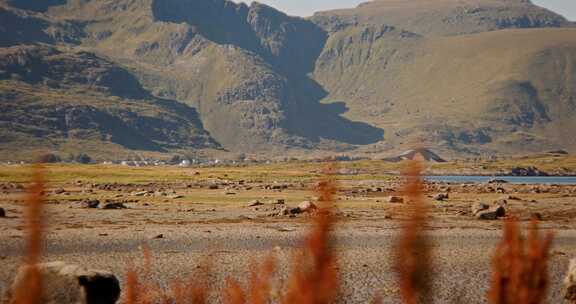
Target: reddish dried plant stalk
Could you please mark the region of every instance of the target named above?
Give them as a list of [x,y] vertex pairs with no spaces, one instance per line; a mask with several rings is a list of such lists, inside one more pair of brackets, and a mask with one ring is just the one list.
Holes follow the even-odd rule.
[[409,203],[409,217],[403,226],[401,234],[395,248],[395,265],[399,283],[400,293],[403,303],[408,304],[425,303],[430,301],[432,297],[430,285],[431,277],[431,248],[424,232],[426,223],[427,209],[423,196],[423,189],[421,177],[421,167],[419,162],[414,161],[410,162],[404,175],[406,179],[405,191],[405,195]]
[[238,281],[231,279],[227,279],[227,286],[224,292],[224,302],[228,304],[244,304],[248,303],[255,304],[263,304],[270,303],[271,299],[271,284],[276,266],[276,262],[271,254],[263,265],[259,266],[254,263],[252,263],[250,274],[250,283],[248,289],[248,295],[243,289]]
[[[208,260],[205,263],[205,267],[203,267],[186,283],[180,280],[176,280],[170,283],[168,289],[161,287],[159,283],[149,283],[152,278],[152,266],[153,262],[152,251],[145,244],[142,249],[144,260],[144,268],[141,277],[132,265],[127,272],[125,287],[124,303],[129,304],[157,304],[161,303],[168,304],[203,304],[207,303],[209,289],[207,284],[211,267]],[[141,279],[143,275],[144,279]]]
[[331,232],[334,226],[335,219],[332,211],[335,194],[337,190],[337,185],[331,174],[335,168],[330,167],[325,170],[325,176],[319,183],[316,190],[319,195],[319,210],[314,219],[314,226],[306,241],[304,250],[295,257],[294,269],[290,279],[287,292],[282,300],[282,303],[317,304],[326,304],[335,302],[338,294],[339,286],[339,281],[336,267],[337,263],[336,257],[331,246]]
[[225,287],[224,294],[224,303],[227,304],[243,304],[247,303],[247,300],[246,295],[243,289],[240,284],[236,280],[228,279],[226,289]]
[[129,304],[141,304],[139,295],[141,291],[139,282],[137,274],[133,269],[129,269],[126,276],[125,291],[125,298],[124,303]]
[[181,303],[199,304],[203,304],[208,303],[208,298],[210,290],[209,286],[210,274],[212,267],[211,260],[208,259],[203,262],[203,267],[201,267],[199,271],[196,272],[195,275],[191,277],[188,284],[186,288],[188,292],[186,296],[189,302],[183,302]]
[[27,190],[26,209],[27,252],[24,262],[26,269],[25,277],[22,284],[14,292],[10,303],[17,304],[32,304],[41,303],[42,295],[42,280],[40,272],[37,266],[41,259],[43,228],[43,221],[42,217],[44,200],[45,200],[44,193],[45,186],[44,181],[44,171],[42,165],[38,164],[34,166],[32,182]]
[[252,267],[250,283],[250,304],[266,304],[270,302],[272,285],[272,282],[276,266],[276,262],[273,256],[271,254],[261,267]]
[[539,234],[537,221],[533,219],[527,240],[523,240],[518,224],[515,219],[508,219],[504,226],[504,234],[503,239],[497,248],[493,260],[493,270],[491,286],[489,293],[489,301],[493,304],[512,304],[516,303],[531,304],[545,303],[547,289],[549,284],[547,268],[550,248],[553,238],[552,233],[548,233],[544,238],[540,238]]

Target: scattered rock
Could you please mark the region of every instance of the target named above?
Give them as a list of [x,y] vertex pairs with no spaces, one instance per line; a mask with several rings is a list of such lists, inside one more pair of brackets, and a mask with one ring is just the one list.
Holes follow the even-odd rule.
[[100,201],[98,200],[85,200],[81,202],[81,208],[92,209],[98,208],[100,203]]
[[507,206],[508,203],[507,200],[503,199],[499,199],[493,202],[494,207],[495,206],[500,206],[504,207]]
[[534,220],[542,221],[543,219],[543,217],[541,213],[537,212],[533,213],[532,213],[530,217],[532,218],[530,219],[536,219]]
[[[269,216],[273,217],[280,216],[289,216],[291,213],[292,215],[292,209],[288,207],[287,206],[283,206],[278,212],[271,213]],[[293,208],[293,209],[297,209],[298,212],[299,210],[299,208]]]
[[116,203],[108,203],[105,205],[104,205],[103,209],[109,209],[107,210],[116,209],[127,209],[127,208],[124,204],[119,202],[114,202]]
[[[38,269],[42,276],[42,297],[38,303],[56,304],[77,303],[90,303],[113,304],[117,302],[121,291],[118,279],[110,272],[98,270],[89,270],[78,265],[63,263],[65,262],[51,262],[37,265]],[[10,298],[16,290],[24,288],[27,283],[26,279],[30,270],[30,266],[24,266],[19,268],[13,282],[6,295],[6,298]]]
[[6,217],[6,213],[5,209],[1,208],[0,209],[0,218]]
[[150,193],[147,191],[139,191],[141,192],[136,192],[132,193],[132,196],[144,196]]
[[506,215],[506,211],[504,207],[502,206],[495,206],[486,210],[480,211],[476,214],[476,218],[482,220],[496,220],[501,217],[503,217]]
[[495,206],[490,209],[495,211],[497,216],[500,217],[505,217],[506,215],[506,210],[504,206]]
[[172,199],[179,199],[184,197],[181,195],[169,195],[171,196],[167,196],[167,198]]
[[163,234],[159,234],[155,236],[154,235],[153,239],[163,239],[164,237],[164,235]]
[[242,215],[238,217],[238,219],[243,220],[256,220],[257,218],[258,217],[247,215]]
[[302,211],[300,208],[296,207],[297,208],[293,208],[289,209],[289,216],[294,216],[303,212]]
[[483,203],[474,203],[471,207],[471,209],[472,215],[476,216],[479,212],[489,209],[491,207],[487,204]]
[[61,188],[56,190],[55,189],[54,194],[62,194],[66,192],[64,189]]
[[285,199],[278,199],[273,203],[279,205],[284,205],[285,203]]
[[276,229],[278,230],[276,231],[283,232],[291,232],[296,231],[296,228],[288,227],[281,227]]
[[443,201],[447,199],[449,199],[449,194],[447,193],[439,193],[433,196],[434,200],[439,201]]
[[486,183],[491,184],[504,184],[509,183],[508,181],[501,179],[491,179]]
[[303,213],[307,212],[311,212],[317,209],[317,206],[313,203],[309,201],[305,201],[301,203],[300,203],[297,208]]
[[495,211],[491,210],[482,210],[484,211],[480,211],[476,214],[476,218],[482,220],[497,220],[498,218],[498,217]]
[[576,259],[572,259],[571,261],[570,259],[569,267],[568,271],[564,280],[564,298],[571,303],[576,303]]
[[249,203],[248,207],[254,207],[264,205],[264,204],[257,200],[254,200],[250,202]]
[[219,189],[219,186],[216,184],[212,184],[208,186],[208,189],[213,190]]
[[385,200],[386,202],[391,203],[402,203],[404,202],[404,198],[403,197],[395,196],[388,196]]

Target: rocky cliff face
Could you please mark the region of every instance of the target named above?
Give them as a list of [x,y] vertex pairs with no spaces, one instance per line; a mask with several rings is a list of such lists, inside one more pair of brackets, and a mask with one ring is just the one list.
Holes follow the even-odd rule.
[[53,143],[52,148],[58,149],[58,143],[68,140],[110,142],[128,149],[148,151],[166,151],[177,148],[220,148],[204,129],[197,113],[194,109],[174,101],[160,99],[149,94],[129,72],[108,61],[88,52],[62,52],[50,46],[15,46],[2,49],[0,65],[0,89],[1,107],[0,123],[4,136],[4,144],[16,145],[20,142],[37,141],[41,144]]
[[129,150],[171,151],[185,149],[223,148],[231,151],[271,153],[287,150],[300,151],[318,150],[381,153],[423,142],[448,153],[469,154],[498,151],[512,154],[529,145],[535,149],[573,148],[576,144],[562,137],[565,128],[573,126],[569,116],[574,110],[574,30],[564,18],[524,0],[436,1],[380,0],[351,9],[318,13],[310,19],[294,18],[258,2],[249,6],[225,0],[75,0],[27,1],[1,0],[0,5],[0,36],[0,86],[4,113],[2,120],[3,147],[14,147],[17,142],[38,142],[56,149],[75,139],[114,144]]
[[350,111],[345,115],[351,119],[361,119],[386,130],[385,144],[396,147],[418,143],[445,150],[445,154],[508,153],[528,152],[555,147],[574,148],[574,141],[565,137],[567,122],[560,113],[567,110],[576,94],[570,81],[574,78],[575,46],[570,37],[576,33],[563,17],[533,5],[528,1],[455,1],[451,0],[427,1],[382,0],[370,2],[355,9],[318,13],[311,19],[331,33],[317,62],[314,77],[330,93],[324,101],[345,101]]

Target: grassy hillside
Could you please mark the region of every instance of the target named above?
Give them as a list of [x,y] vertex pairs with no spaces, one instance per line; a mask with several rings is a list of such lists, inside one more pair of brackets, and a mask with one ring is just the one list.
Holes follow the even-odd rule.
[[439,151],[448,157],[576,148],[576,140],[570,135],[576,103],[574,27],[562,17],[524,0],[436,1],[377,0],[352,9],[318,13],[309,20],[289,16],[257,2],[249,6],[225,0],[66,1],[60,0],[45,2],[1,0],[0,14],[7,22],[0,25],[0,91],[3,113],[0,117],[1,146],[7,151],[16,151],[24,144],[32,150],[79,150],[92,142],[97,154],[114,158],[133,153],[163,154],[210,149],[263,154],[268,156],[336,152],[383,155],[422,144]]
[[386,141],[395,145],[410,145],[417,142],[450,150],[468,152],[495,151],[509,153],[562,147],[573,149],[576,142],[566,134],[573,126],[569,117],[574,109],[574,86],[576,55],[576,44],[572,38],[576,33],[575,29],[502,30],[471,35],[453,36],[432,39],[394,29],[378,29],[364,26],[333,34],[319,60],[315,74],[316,78],[330,93],[325,102],[345,101],[350,110],[346,115],[352,119],[362,119],[388,131]]
[[[98,155],[107,151],[115,153],[124,150],[134,150],[160,153],[175,149],[194,149],[221,148],[204,129],[195,109],[171,100],[157,98],[149,94],[130,73],[108,61],[86,52],[63,52],[50,46],[19,46],[2,49],[0,85],[1,108],[0,121],[2,155],[13,160],[30,155],[40,149],[74,153],[87,152]],[[24,148],[24,153],[12,154]]]

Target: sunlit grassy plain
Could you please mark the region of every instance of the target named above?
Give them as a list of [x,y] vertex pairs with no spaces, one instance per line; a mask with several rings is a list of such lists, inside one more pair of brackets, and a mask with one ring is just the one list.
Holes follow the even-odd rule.
[[[116,165],[93,165],[59,164],[47,165],[47,179],[53,183],[69,182],[79,180],[92,183],[129,183],[174,182],[204,180],[208,178],[218,178],[232,181],[245,180],[268,182],[280,181],[287,182],[307,182],[318,178],[321,174],[318,169],[319,164],[314,162],[285,162],[268,164],[250,164],[242,166],[229,166],[198,168],[184,168],[173,166],[143,167],[132,167]],[[531,156],[492,161],[485,160],[477,161],[453,161],[445,163],[430,163],[426,165],[426,172],[433,174],[464,174],[472,172],[476,174],[489,174],[499,171],[507,171],[514,167],[525,167],[534,166],[541,170],[548,172],[565,169],[569,171],[576,171],[576,156],[543,154]],[[404,163],[393,163],[376,160],[362,160],[350,162],[340,162],[339,166],[344,173],[336,176],[338,180],[389,180],[398,175],[403,167]],[[25,165],[0,165],[0,182],[27,182],[30,178],[30,167]]]

